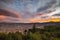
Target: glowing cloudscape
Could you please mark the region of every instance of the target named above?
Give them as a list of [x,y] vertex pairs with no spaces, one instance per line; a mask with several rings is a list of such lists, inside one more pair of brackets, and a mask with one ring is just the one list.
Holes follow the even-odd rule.
[[[60,0],[0,0],[0,22],[13,22],[22,23],[20,22],[25,23],[38,22],[44,22],[55,21],[55,22],[59,21],[60,23],[59,19],[60,20],[59,16],[55,14],[60,14]],[[42,4],[42,5],[41,6],[41,4]],[[54,17],[54,15],[55,15],[55,16]],[[57,18],[54,18],[55,17]]]

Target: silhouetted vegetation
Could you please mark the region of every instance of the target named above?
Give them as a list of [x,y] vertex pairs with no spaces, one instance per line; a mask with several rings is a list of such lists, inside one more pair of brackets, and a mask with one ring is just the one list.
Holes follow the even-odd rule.
[[36,28],[34,24],[32,29],[29,29],[24,31],[22,35],[22,33],[18,31],[14,33],[9,32],[8,34],[4,33],[0,33],[0,40],[60,40],[60,25],[56,26],[45,26],[44,29]]

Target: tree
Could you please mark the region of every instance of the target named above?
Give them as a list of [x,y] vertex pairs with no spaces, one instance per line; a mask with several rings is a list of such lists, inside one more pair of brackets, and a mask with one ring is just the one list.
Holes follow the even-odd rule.
[[6,34],[4,33],[0,33],[0,40],[5,40],[5,38]]
[[31,33],[27,35],[27,40],[42,40],[41,37],[42,36],[38,33]]
[[33,25],[32,32],[35,33],[36,32],[36,28],[34,23]]

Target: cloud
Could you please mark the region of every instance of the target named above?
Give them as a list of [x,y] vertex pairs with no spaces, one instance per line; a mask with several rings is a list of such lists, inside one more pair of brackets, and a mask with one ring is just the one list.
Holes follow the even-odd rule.
[[3,15],[13,17],[19,18],[20,15],[19,15],[15,13],[7,11],[9,10],[0,9],[0,15]]
[[[1,1],[1,5],[2,4],[7,7],[9,7],[15,10],[22,12],[28,12],[32,14],[34,13],[32,12],[40,12],[50,8],[56,3],[56,0],[22,0],[24,1],[20,0],[9,0],[11,1],[8,0],[8,3],[6,2],[7,0],[3,1]],[[12,4],[9,2],[12,1]],[[42,5],[41,6],[41,4],[42,4]]]
[[20,19],[18,18],[10,17],[8,16],[0,15],[0,22],[4,22],[9,23],[7,22],[11,23],[15,23],[13,22],[19,23],[20,21]]
[[0,9],[0,22],[12,23],[20,23],[20,15],[16,14],[13,12],[7,11],[9,10]]
[[[34,20],[35,23],[35,21],[38,22],[36,21],[40,22],[41,21],[43,22],[46,21],[44,22],[48,21],[49,17],[54,15],[58,13],[60,13],[59,9],[60,10],[59,8],[58,9],[56,5],[58,5],[59,7],[60,4],[59,0],[0,0],[0,15],[3,15],[4,16],[2,20],[5,22],[6,21],[7,22],[16,22],[14,21],[19,22],[32,22],[29,20]],[[4,18],[5,17],[7,18]],[[50,17],[50,19],[51,19],[51,18]],[[7,21],[7,20],[8,20],[9,21]]]
[[55,16],[50,16],[52,17],[44,18],[38,18],[40,17],[36,18],[33,18],[29,19],[29,22],[35,23],[39,23],[48,22],[52,21],[55,22],[60,22],[60,18]]
[[57,3],[56,0],[51,0],[50,2],[46,2],[45,6],[38,8],[37,12],[46,11],[46,10],[54,7],[56,5],[53,5]]

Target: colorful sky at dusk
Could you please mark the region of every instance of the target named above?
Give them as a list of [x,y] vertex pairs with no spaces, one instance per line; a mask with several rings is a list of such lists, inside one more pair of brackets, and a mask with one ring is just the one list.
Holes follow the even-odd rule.
[[38,22],[44,22],[55,21],[56,23],[56,21],[60,22],[60,0],[0,0],[0,22],[8,22],[21,23],[25,23]]

